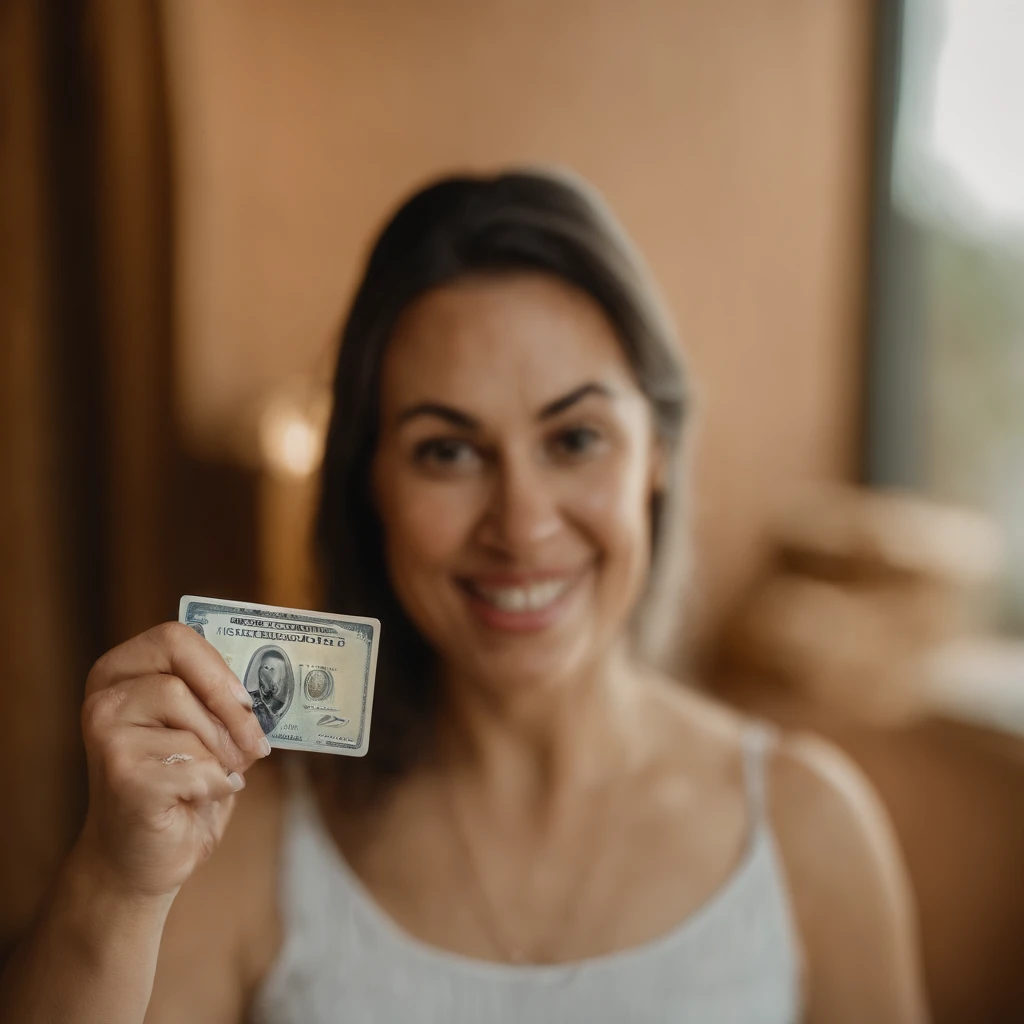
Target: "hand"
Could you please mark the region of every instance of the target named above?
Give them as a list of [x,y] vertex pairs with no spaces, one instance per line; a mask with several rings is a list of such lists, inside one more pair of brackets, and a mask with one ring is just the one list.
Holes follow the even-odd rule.
[[143,897],[172,896],[199,864],[209,857],[221,839],[233,808],[234,794],[244,786],[243,772],[257,759],[271,750],[252,708],[251,698],[215,648],[186,625],[168,622],[131,639],[100,657],[89,674],[82,717],[89,772],[90,797],[85,826],[76,852],[96,873],[127,894]]

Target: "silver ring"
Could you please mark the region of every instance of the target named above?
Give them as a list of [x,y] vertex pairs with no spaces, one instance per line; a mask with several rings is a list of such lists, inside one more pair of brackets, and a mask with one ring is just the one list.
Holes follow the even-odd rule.
[[162,764],[169,765],[193,761],[194,759],[192,755],[181,753],[174,753],[160,759]]

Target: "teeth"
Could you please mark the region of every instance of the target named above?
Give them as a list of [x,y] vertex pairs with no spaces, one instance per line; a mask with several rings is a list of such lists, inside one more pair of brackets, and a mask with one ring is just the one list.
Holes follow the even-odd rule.
[[568,581],[564,580],[552,580],[524,587],[476,588],[477,593],[500,610],[508,612],[536,611],[547,607],[560,597],[568,585]]

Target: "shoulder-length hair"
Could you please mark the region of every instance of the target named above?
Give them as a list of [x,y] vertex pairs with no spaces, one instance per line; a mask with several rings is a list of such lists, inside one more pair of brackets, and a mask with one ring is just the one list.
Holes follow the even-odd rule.
[[551,274],[586,293],[599,304],[616,330],[638,384],[650,404],[657,434],[671,468],[662,491],[651,498],[651,564],[647,588],[634,616],[634,637],[639,655],[664,659],[678,630],[677,585],[683,575],[681,494],[683,481],[682,430],[689,398],[678,341],[639,257],[599,196],[586,184],[562,172],[517,171],[490,176],[453,176],[434,182],[407,199],[382,230],[371,252],[342,331],[322,473],[317,535],[327,605],[336,612],[379,617],[382,627],[370,748],[362,763],[344,767],[377,785],[404,773],[427,749],[441,701],[434,653],[409,619],[392,589],[372,491],[371,470],[378,434],[380,376],[384,352],[401,313],[420,295],[466,276],[530,271]]

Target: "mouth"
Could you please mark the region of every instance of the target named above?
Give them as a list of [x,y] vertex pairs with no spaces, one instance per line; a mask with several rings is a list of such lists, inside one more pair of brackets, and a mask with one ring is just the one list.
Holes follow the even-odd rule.
[[584,575],[584,571],[551,572],[517,576],[483,576],[459,580],[460,587],[467,596],[470,605],[485,625],[495,629],[511,631],[533,631],[545,628],[557,620],[566,609],[571,595]]

